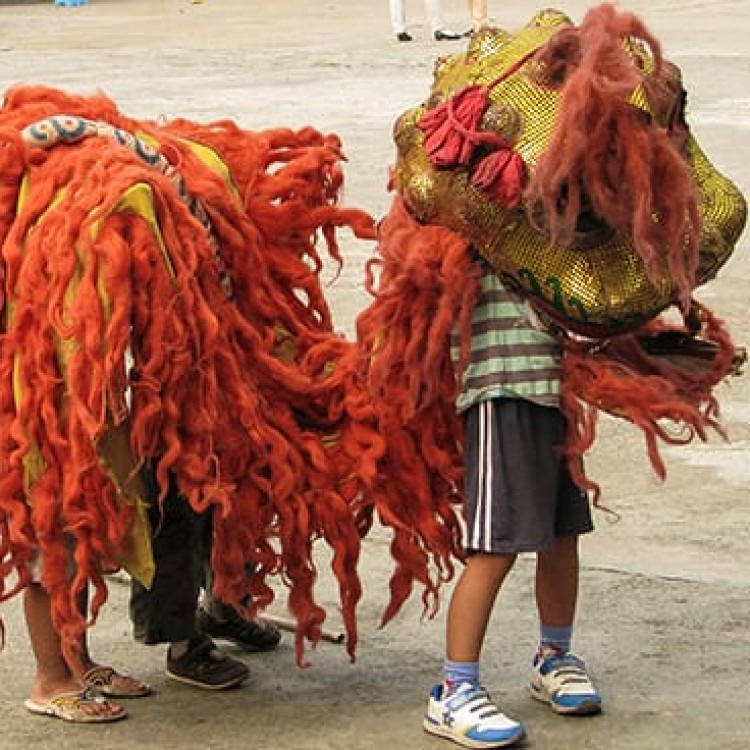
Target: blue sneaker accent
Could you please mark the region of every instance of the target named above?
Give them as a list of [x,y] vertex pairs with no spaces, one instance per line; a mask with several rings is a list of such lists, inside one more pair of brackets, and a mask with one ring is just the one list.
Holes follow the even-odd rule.
[[556,713],[571,715],[585,715],[601,712],[602,701],[601,696],[593,684],[586,670],[584,662],[578,657],[569,652],[536,659],[532,672],[530,686],[531,696],[538,700],[549,704]]
[[427,711],[424,718],[423,727],[429,733],[449,739],[465,747],[474,748],[498,748],[507,747],[521,740],[526,732],[523,725],[505,716],[492,702],[487,691],[481,686],[466,682],[459,685],[454,691],[447,693],[444,684],[435,685],[430,692]]

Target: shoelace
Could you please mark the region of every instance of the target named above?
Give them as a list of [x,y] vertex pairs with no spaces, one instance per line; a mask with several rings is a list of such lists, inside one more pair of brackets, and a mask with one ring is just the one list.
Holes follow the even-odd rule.
[[480,719],[484,719],[501,714],[500,710],[493,704],[486,689],[480,687],[476,687],[469,690],[459,691],[448,698],[448,706],[451,710],[455,711],[461,708],[466,707],[471,713],[477,715]]
[[571,686],[581,685],[585,685],[593,692],[594,688],[586,672],[584,663],[579,659],[571,654],[548,658],[548,669],[542,671],[543,677],[552,679],[557,690],[565,689]]

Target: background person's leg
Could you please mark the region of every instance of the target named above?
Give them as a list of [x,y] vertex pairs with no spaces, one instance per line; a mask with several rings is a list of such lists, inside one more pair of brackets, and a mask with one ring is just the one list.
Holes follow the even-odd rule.
[[[195,513],[171,483],[162,509],[154,501],[149,512],[153,533],[153,548],[155,573],[151,588],[147,589],[136,581],[132,583],[130,609],[136,639],[147,644],[170,643],[167,655],[167,676],[175,680],[206,689],[219,690],[241,684],[249,675],[249,670],[242,662],[228,656],[218,649],[210,638],[199,631],[196,621],[196,611],[204,574],[204,564],[208,554],[207,541],[210,537],[211,513]],[[152,485],[152,498],[158,497]]]
[[[212,572],[208,563],[206,563],[204,588],[196,618],[197,626],[202,633],[218,640],[229,641],[242,650],[249,652],[258,652],[271,651],[277,647],[281,639],[281,633],[278,627],[261,617],[252,619],[244,618],[238,610],[216,598],[212,593]],[[247,577],[254,575],[253,568],[247,568]],[[249,606],[252,601],[248,598],[242,605]]]
[[468,6],[472,24],[472,29],[475,33],[486,27],[489,23],[488,16],[488,5],[487,0],[468,0]]
[[389,10],[391,25],[394,34],[397,36],[407,31],[406,23],[405,0],[389,0]]
[[188,640],[196,636],[195,613],[202,582],[204,553],[204,525],[211,520],[209,514],[197,514],[177,492],[175,487],[170,487],[162,511],[155,502],[150,507],[149,516],[153,534],[153,552],[156,572],[150,590],[133,579],[130,602],[130,612],[136,640],[149,644]]
[[443,16],[441,0],[425,0],[425,9],[429,25],[434,37],[436,41],[453,40],[461,39],[461,34],[457,34],[446,26]]

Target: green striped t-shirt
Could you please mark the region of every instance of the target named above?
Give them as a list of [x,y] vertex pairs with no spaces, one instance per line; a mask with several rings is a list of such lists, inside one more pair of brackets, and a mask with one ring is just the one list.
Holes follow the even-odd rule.
[[[506,288],[484,260],[480,260],[484,269],[480,282],[481,291],[472,314],[470,360],[464,373],[461,391],[455,403],[459,413],[480,402],[498,397],[523,398],[547,406],[559,406],[561,348],[558,339],[534,326],[528,308],[518,296]],[[457,330],[451,342],[451,352],[454,363],[458,361],[459,351]]]

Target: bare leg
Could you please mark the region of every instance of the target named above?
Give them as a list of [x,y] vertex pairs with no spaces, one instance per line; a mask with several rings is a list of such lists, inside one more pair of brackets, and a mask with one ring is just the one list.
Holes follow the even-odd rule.
[[431,691],[423,726],[426,731],[451,739],[464,746],[467,741],[466,733],[470,730],[476,746],[497,747],[514,744],[525,734],[523,725],[506,716],[492,702],[489,695],[480,683],[478,665],[490,617],[501,586],[514,563],[517,556],[482,553],[470,556],[452,595],[448,614],[446,655],[443,684],[437,686]]
[[78,679],[74,677],[63,656],[60,638],[52,622],[49,596],[39,583],[31,583],[24,592],[24,611],[29,638],[36,663],[36,674],[32,687],[30,697],[34,700],[44,702],[58,693],[79,691],[82,687]]
[[[36,674],[30,693],[30,698],[34,703],[43,705],[56,696],[66,693],[80,693],[83,687],[63,656],[60,637],[52,621],[50,600],[47,593],[39,583],[32,583],[27,586],[24,593],[24,611],[29,639],[36,663]],[[77,709],[82,715],[105,717],[121,717],[124,713],[123,709],[118,705],[109,701],[97,701],[88,699],[79,701]]]
[[[537,555],[536,596],[540,621],[543,625],[567,630],[567,640],[574,621],[578,592],[579,563],[577,535],[557,539],[552,548]],[[556,713],[572,715],[584,715],[598,713],[601,709],[601,696],[588,675],[584,665],[576,656],[559,656],[553,651],[547,652],[547,645],[542,645],[540,649],[540,661],[536,660],[531,680],[532,695],[537,699],[550,704]],[[556,652],[559,647],[553,646]]]
[[548,550],[538,553],[537,558],[536,583],[536,598],[540,621],[545,624],[555,627],[567,627],[572,625],[574,620],[578,593],[579,563],[578,552],[578,536],[557,537],[553,546]]
[[502,584],[516,559],[514,555],[476,554],[470,557],[453,592],[449,608],[447,622],[447,641],[446,654],[449,661],[474,662],[478,660],[495,600]]
[[474,32],[477,32],[488,26],[488,5],[487,0],[468,0],[468,5]]
[[[90,652],[85,630],[79,640],[75,661],[70,663],[71,673],[87,687],[93,686],[101,693],[109,696],[121,698],[146,696],[152,693],[151,686],[127,674],[120,673],[109,666],[105,666],[94,660]],[[78,601],[79,610],[84,618],[87,618],[89,593],[88,587],[82,591]]]

